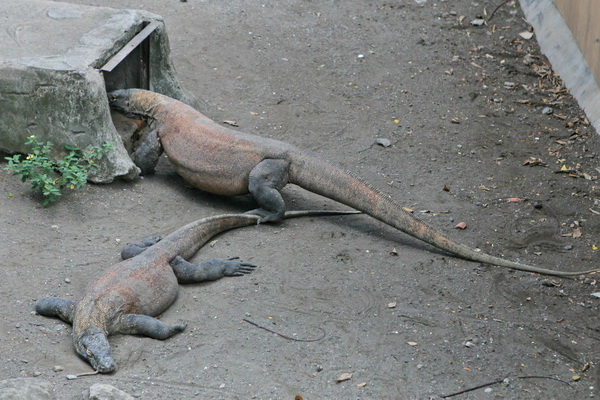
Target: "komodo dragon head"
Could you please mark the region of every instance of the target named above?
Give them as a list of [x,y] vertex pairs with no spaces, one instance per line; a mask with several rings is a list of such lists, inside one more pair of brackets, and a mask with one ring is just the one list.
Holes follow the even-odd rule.
[[116,363],[112,357],[108,340],[104,332],[103,332],[97,327],[89,327],[80,334],[75,337],[75,347],[78,354],[83,358],[88,361],[95,370],[101,373],[108,373],[114,371],[116,367]]
[[153,109],[160,100],[155,93],[147,91],[141,91],[134,89],[120,89],[108,93],[109,107],[128,117],[141,119],[150,115]]

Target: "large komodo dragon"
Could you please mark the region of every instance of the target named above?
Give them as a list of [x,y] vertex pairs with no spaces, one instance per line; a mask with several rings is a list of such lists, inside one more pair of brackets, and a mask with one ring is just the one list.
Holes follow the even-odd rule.
[[[53,297],[44,297],[37,300],[35,306],[36,312],[44,316],[57,317],[73,326],[72,340],[77,353],[91,364],[96,371],[107,374],[117,368],[109,347],[108,336],[115,333],[144,335],[152,338],[164,340],[183,330],[187,326],[183,324],[170,325],[153,318],[167,309],[176,299],[178,292],[178,283],[190,283],[215,280],[227,276],[240,276],[251,272],[256,266],[234,258],[214,259],[196,264],[187,261],[212,237],[227,230],[256,224],[260,216],[248,214],[226,214],[198,220],[178,229],[161,240],[157,235],[125,247],[122,252],[123,260],[109,268],[97,279],[90,283],[79,301],[75,302],[71,300]],[[354,211],[307,211],[288,211],[283,218],[357,213]]]
[[285,210],[284,201],[279,191],[288,183],[292,183],[312,192],[329,198],[361,211],[399,230],[464,259],[519,270],[557,276],[570,276],[588,273],[596,270],[575,272],[557,271],[526,265],[486,254],[454,241],[415,218],[389,197],[354,175],[312,153],[279,141],[240,132],[221,126],[188,105],[158,93],[139,89],[124,89],[108,93],[110,107],[128,116],[148,119],[154,129],[134,154],[134,162],[145,174],[153,171],[163,150],[179,175],[196,187],[211,193],[230,196],[251,193],[261,208],[250,212],[262,216],[260,222],[280,220]]

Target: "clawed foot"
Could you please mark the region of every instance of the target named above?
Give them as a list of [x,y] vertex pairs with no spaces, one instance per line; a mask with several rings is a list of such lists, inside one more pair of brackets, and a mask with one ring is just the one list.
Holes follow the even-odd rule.
[[210,281],[216,280],[226,276],[234,276],[232,277],[242,276],[251,273],[257,266],[253,264],[241,261],[239,257],[221,258],[216,258],[196,264],[191,263],[177,255],[170,263],[177,278],[179,283],[188,283]]
[[266,210],[262,208],[258,208],[244,213],[245,214],[249,214],[256,215],[260,217],[256,224],[259,224],[269,222],[277,222],[283,219],[284,213],[285,215],[285,210],[278,212],[274,212]]
[[242,276],[250,273],[254,271],[257,266],[253,264],[241,261],[238,257],[230,257],[223,259],[215,259],[214,261],[222,263],[223,269],[223,276]]
[[129,243],[123,248],[121,252],[121,256],[123,260],[131,258],[141,253],[153,245],[159,242],[163,238],[159,235],[154,235],[156,236],[151,236],[143,239],[137,242]]

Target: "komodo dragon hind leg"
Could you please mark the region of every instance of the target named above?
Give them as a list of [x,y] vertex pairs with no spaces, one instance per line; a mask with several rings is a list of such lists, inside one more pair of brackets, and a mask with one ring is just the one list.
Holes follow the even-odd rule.
[[71,300],[54,297],[42,297],[37,300],[35,304],[35,310],[38,314],[49,317],[57,317],[72,325],[75,302]]
[[257,267],[255,265],[241,261],[238,257],[222,258],[216,258],[196,264],[191,263],[177,255],[170,263],[179,283],[193,283],[216,280],[226,276],[242,276],[250,273]]
[[141,171],[141,175],[153,174],[160,157],[163,152],[163,148],[160,142],[157,130],[152,130],[134,153],[132,158],[135,165],[139,167]]
[[121,258],[124,260],[131,258],[141,253],[153,245],[159,242],[163,238],[159,235],[152,236],[142,239],[141,241],[129,243],[122,249],[121,254]]
[[118,332],[124,334],[130,334],[141,335],[161,340],[166,339],[182,331],[186,328],[186,324],[169,325],[155,318],[146,315],[134,314],[126,314],[121,317]]
[[281,195],[280,190],[289,182],[289,175],[288,170],[289,166],[289,162],[285,160],[273,159],[267,159],[262,161],[255,167],[251,171],[249,177],[249,191],[254,197],[261,208],[256,209],[246,213],[262,216],[258,222],[260,223],[272,221],[275,222],[281,220],[285,212],[285,203]]

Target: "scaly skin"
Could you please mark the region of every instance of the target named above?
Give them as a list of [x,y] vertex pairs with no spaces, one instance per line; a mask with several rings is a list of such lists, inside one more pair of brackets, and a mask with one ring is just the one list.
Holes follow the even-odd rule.
[[[72,339],[77,353],[91,364],[94,369],[102,373],[113,372],[117,365],[111,355],[108,336],[114,333],[143,335],[162,340],[182,331],[187,325],[182,324],[170,325],[153,318],[166,310],[176,299],[178,292],[178,284],[215,280],[227,276],[241,276],[251,272],[256,266],[240,261],[236,258],[215,259],[197,264],[186,262],[212,237],[227,230],[256,224],[260,217],[252,214],[230,214],[205,218],[191,223],[162,238],[152,237],[123,249],[122,256],[126,259],[110,267],[98,278],[90,283],[79,301],[48,297],[37,299],[35,307],[37,312],[43,316],[57,317],[73,325]],[[286,212],[284,218],[349,214],[356,214],[354,211],[307,211]]]
[[108,93],[110,107],[127,115],[150,119],[155,129],[150,136],[151,140],[143,144],[134,156],[134,161],[141,166],[144,172],[152,172],[160,154],[157,150],[161,145],[176,171],[187,181],[198,188],[214,194],[234,196],[251,193],[262,208],[251,211],[262,216],[260,222],[280,220],[285,210],[285,204],[279,192],[286,184],[291,183],[359,210],[399,230],[464,259],[524,271],[556,276],[571,276],[589,273],[597,270],[574,272],[558,271],[526,265],[486,254],[454,241],[420,221],[387,196],[350,172],[311,153],[282,142],[236,131],[219,125],[188,105],[163,95],[140,89],[126,89]]

